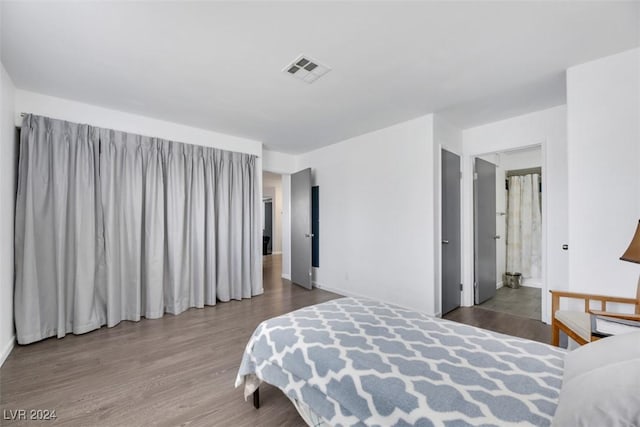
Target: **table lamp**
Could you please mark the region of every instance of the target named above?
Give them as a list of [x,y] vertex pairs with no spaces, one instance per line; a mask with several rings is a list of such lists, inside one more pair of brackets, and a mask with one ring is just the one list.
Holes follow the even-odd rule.
[[[636,263],[640,263],[640,220],[638,226],[628,248],[620,258],[622,260]],[[639,277],[638,285],[637,298],[640,302],[640,279]],[[636,310],[640,315],[640,305],[636,305]]]

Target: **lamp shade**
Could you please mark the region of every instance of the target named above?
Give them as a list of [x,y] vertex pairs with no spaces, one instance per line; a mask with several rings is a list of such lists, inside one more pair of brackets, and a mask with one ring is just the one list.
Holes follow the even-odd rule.
[[640,220],[634,235],[629,246],[625,252],[620,259],[623,260],[632,262],[636,263],[640,263]]

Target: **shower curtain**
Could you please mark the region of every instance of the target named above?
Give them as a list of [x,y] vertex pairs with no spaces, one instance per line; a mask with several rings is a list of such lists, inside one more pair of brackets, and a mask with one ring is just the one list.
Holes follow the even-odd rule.
[[539,174],[530,174],[522,176],[512,176],[508,178],[507,235],[507,271],[513,273],[521,273],[524,278],[539,278],[541,274],[541,218],[539,184]]
[[25,344],[53,336],[84,333],[105,325],[113,326],[123,320],[161,317],[165,312],[177,314],[191,307],[201,307],[232,299],[247,298],[262,293],[260,208],[258,182],[255,156],[92,127],[28,114],[22,125],[16,212],[15,247],[16,258],[15,317],[18,343]]

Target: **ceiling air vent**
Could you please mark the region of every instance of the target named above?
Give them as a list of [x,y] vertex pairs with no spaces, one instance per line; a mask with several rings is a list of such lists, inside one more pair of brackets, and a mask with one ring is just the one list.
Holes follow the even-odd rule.
[[296,78],[310,84],[312,83],[330,71],[331,69],[325,65],[320,64],[317,60],[313,60],[306,56],[301,55],[283,69],[283,71]]

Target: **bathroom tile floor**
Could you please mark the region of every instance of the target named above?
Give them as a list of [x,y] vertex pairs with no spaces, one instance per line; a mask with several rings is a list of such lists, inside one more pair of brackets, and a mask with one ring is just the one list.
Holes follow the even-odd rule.
[[517,289],[506,287],[502,287],[496,290],[496,296],[477,306],[489,310],[506,313],[522,317],[525,317],[537,320],[541,320],[541,288],[536,288],[523,286]]

